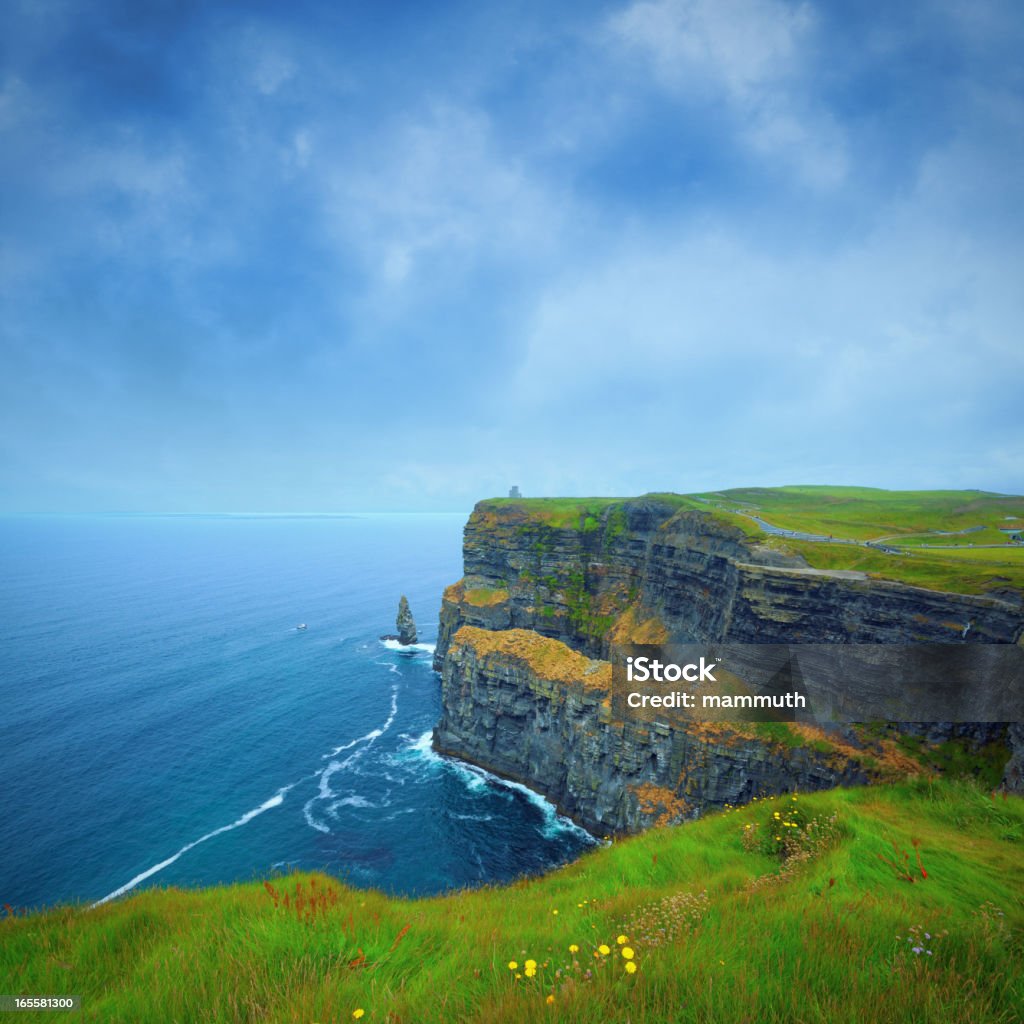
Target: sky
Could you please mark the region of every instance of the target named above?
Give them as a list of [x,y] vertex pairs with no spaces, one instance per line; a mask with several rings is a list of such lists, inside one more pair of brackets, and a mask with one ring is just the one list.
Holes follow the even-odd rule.
[[1024,490],[1024,8],[1011,0],[878,3],[771,0],[620,0],[616,2],[230,2],[8,0],[0,8],[0,512],[460,511],[517,483],[525,495],[616,495],[805,483]]

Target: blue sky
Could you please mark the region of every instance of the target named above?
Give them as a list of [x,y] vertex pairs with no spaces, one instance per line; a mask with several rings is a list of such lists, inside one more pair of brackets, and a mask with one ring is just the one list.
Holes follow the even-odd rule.
[[526,494],[624,494],[794,482],[1024,490],[1024,263],[1024,12],[1015,2],[795,3],[784,0],[642,0],[612,3],[204,3],[7,0],[0,24],[0,511],[460,510],[517,482]]

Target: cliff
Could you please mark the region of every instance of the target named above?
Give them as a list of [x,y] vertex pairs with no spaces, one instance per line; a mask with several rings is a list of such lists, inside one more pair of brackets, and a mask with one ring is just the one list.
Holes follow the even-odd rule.
[[490,631],[463,625],[450,641],[443,676],[443,715],[434,735],[435,748],[542,791],[558,808],[596,835],[638,831],[648,826],[698,816],[703,807],[748,803],[754,796],[797,789],[808,791],[870,781],[910,765],[889,743],[887,765],[870,769],[846,743],[828,741],[819,731],[804,727],[802,734],[772,725],[760,739],[756,725],[741,729],[706,724],[684,731],[659,722],[615,721],[610,708],[611,668],[608,662],[590,659],[559,642],[527,630]]
[[872,643],[958,641],[969,624],[968,643],[1016,643],[1021,639],[1024,617],[1020,604],[997,597],[946,593],[851,572],[811,569],[801,558],[783,554],[713,514],[667,498],[655,497],[617,501],[573,524],[554,523],[524,503],[479,502],[464,532],[464,578],[445,591],[435,665],[440,670],[450,637],[462,623],[489,629],[528,628],[594,656],[607,658],[615,643],[649,642]]
[[[854,729],[825,734],[809,726],[676,724],[614,720],[611,713],[609,660],[620,646],[632,643],[1020,643],[1024,624],[1021,606],[994,596],[951,594],[853,572],[813,570],[800,558],[774,549],[761,538],[678,496],[653,496],[573,509],[528,502],[480,502],[470,517],[464,533],[464,578],[444,592],[435,664],[442,674],[442,718],[435,732],[435,747],[541,790],[569,815],[596,833],[636,831],[651,824],[698,816],[703,808],[746,802],[756,795],[865,782],[920,768],[903,753],[896,737],[868,737]],[[1006,739],[1006,726],[945,729],[976,748]],[[1020,751],[1012,762],[1019,777]]]

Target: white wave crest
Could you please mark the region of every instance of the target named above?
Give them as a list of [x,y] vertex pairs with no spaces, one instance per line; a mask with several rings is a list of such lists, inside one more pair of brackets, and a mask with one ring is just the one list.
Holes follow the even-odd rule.
[[303,806],[303,815],[306,822],[310,827],[322,833],[329,834],[330,830],[327,826],[323,824],[313,817],[312,812],[312,807],[316,800],[310,800]]
[[419,813],[419,808],[411,807],[407,807],[396,811],[382,819],[384,821],[390,821],[395,820],[401,816],[407,814]]
[[383,639],[380,642],[386,649],[399,652],[413,652],[417,651],[426,653],[433,654],[436,648],[436,644],[432,643],[418,643],[407,645],[403,645],[399,641],[391,639]]
[[[330,833],[330,828],[314,816],[314,806],[318,803],[333,799],[337,795],[330,786],[330,780],[336,773],[349,769],[354,770],[354,766],[361,760],[376,740],[386,732],[394,722],[398,711],[398,688],[396,684],[391,690],[389,714],[383,724],[360,737],[336,748],[330,754],[322,755],[324,759],[331,758],[344,751],[357,748],[342,761],[332,760],[318,773],[320,777],[318,791],[303,807],[303,814],[308,826],[324,833]],[[330,805],[326,812],[333,817],[337,807],[345,805],[348,800],[361,798],[354,796]],[[353,806],[373,806],[368,804],[347,804]]]
[[332,803],[328,808],[328,813],[334,816],[337,809],[343,807],[366,808],[375,808],[379,805],[374,804],[358,794],[350,794],[350,795]]
[[282,804],[285,794],[296,784],[292,783],[280,789],[270,798],[254,809],[247,812],[233,822],[214,830],[187,844],[171,856],[139,874],[123,885],[90,906],[97,907],[126,893],[148,878],[159,872],[176,861],[187,852],[204,842],[219,835],[244,825],[264,812]]
[[541,829],[541,833],[547,838],[554,838],[560,833],[573,833],[583,838],[593,841],[594,837],[584,829],[569,818],[558,813],[556,806],[541,794],[520,783],[492,776],[498,783],[525,796],[527,800],[540,810],[544,817],[544,824]]
[[432,732],[427,732],[412,741],[406,749],[430,763],[443,765],[460,777],[470,791],[476,793],[491,787],[496,787],[500,793],[512,791],[519,793],[540,810],[544,818],[540,833],[547,838],[554,838],[560,833],[572,833],[590,842],[596,841],[592,835],[567,817],[559,814],[556,807],[546,797],[525,785],[501,777],[478,766],[440,755],[431,747]]
[[471,769],[461,763],[441,756],[433,749],[432,742],[433,731],[429,730],[418,736],[404,735],[406,744],[388,758],[388,763],[408,773],[410,769],[410,763],[415,766],[412,770],[414,775],[425,770],[431,774],[444,770],[454,771],[458,775],[466,774],[465,783],[470,786],[468,775]]

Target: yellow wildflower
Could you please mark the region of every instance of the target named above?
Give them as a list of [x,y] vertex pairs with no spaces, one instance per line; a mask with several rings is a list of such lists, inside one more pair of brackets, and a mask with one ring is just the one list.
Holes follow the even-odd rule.
[[617,938],[616,942],[620,945],[625,944],[628,940],[624,934],[620,934]]
[[610,952],[610,948],[605,944],[601,944],[598,948],[598,952],[603,956],[607,956]]
[[574,954],[578,952],[579,948],[578,944],[570,944],[568,948],[570,952]]
[[553,994],[549,994],[546,998],[546,1002],[549,1006],[555,1002],[555,998]]
[[352,1013],[352,1018],[358,1020],[364,1016],[364,1010],[361,1008],[356,1008]]
[[628,946],[624,946],[620,951],[623,958],[627,960],[632,960],[634,956],[634,950]]
[[527,967],[524,972],[526,977],[529,978],[535,976],[536,972],[536,968]]
[[637,970],[637,964],[633,961],[626,961],[625,968],[626,972],[632,974]]
[[527,959],[524,966],[527,970],[536,969],[537,964],[535,960],[531,959]]
[[517,961],[513,960],[508,963],[508,968],[513,971],[518,970],[518,965]]

